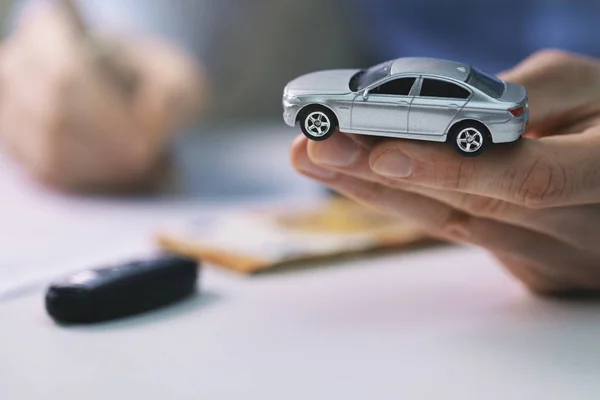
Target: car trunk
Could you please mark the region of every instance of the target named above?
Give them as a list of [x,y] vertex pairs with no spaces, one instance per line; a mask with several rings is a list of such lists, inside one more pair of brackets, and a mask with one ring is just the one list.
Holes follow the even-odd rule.
[[521,105],[527,97],[527,93],[524,87],[520,85],[510,82],[506,82],[504,93],[502,95],[498,100],[509,103],[513,103],[516,105]]

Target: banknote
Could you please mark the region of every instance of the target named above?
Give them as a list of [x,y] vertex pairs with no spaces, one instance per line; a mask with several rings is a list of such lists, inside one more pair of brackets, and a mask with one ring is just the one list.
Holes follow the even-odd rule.
[[253,273],[304,261],[327,259],[348,255],[354,255],[381,250],[400,250],[421,243],[434,242],[426,233],[402,220],[375,211],[344,198],[334,197],[306,205],[290,204],[226,212],[208,218],[204,217],[182,223],[159,231],[157,235],[157,242],[165,249],[186,255],[242,273]]

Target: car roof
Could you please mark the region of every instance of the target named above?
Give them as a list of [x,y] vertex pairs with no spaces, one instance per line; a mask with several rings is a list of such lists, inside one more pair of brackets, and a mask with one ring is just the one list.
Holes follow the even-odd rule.
[[471,66],[467,64],[450,61],[431,58],[411,57],[401,58],[392,61],[391,75],[409,73],[441,76],[461,81],[466,81],[471,71]]

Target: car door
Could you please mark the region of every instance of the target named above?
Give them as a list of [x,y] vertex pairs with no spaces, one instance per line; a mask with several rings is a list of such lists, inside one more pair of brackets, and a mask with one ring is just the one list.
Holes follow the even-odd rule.
[[352,129],[358,131],[369,131],[393,133],[402,133],[407,131],[408,127],[408,114],[412,98],[411,91],[417,77],[401,77],[391,79],[369,90],[366,98],[361,94],[357,95],[353,102],[352,113]]
[[456,83],[444,79],[424,76],[422,79],[419,92],[414,98],[411,104],[409,116],[408,129],[411,134],[438,135],[442,135],[446,133],[450,124],[469,99],[471,92],[464,87]]

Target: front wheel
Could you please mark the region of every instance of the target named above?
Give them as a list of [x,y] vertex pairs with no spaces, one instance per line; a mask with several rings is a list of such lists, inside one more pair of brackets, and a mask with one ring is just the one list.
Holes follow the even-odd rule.
[[332,135],[336,127],[336,119],[332,112],[323,108],[315,108],[304,113],[300,121],[302,131],[306,137],[314,141],[321,141],[326,139]]
[[454,133],[452,139],[455,149],[464,156],[469,157],[473,157],[481,154],[486,146],[488,139],[487,130],[483,127],[476,124],[461,124],[454,129]]

